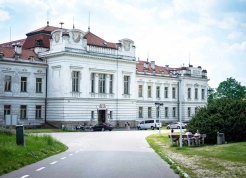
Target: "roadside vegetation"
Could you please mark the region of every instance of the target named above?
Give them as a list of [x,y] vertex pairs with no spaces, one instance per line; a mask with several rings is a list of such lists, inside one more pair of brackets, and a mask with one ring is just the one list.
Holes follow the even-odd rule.
[[30,164],[41,160],[50,156],[63,152],[67,150],[67,146],[61,143],[47,134],[37,135],[39,134],[30,134],[27,136],[25,136],[25,148],[24,146],[20,146],[16,144],[16,134],[14,129],[10,129],[0,128],[0,176],[2,175]]
[[[224,177],[222,178],[231,177],[244,178],[246,174],[246,142],[230,143],[219,145],[207,145],[199,147],[191,147],[183,146],[181,149],[177,146],[171,146],[170,142],[170,138],[168,138],[168,134],[162,134],[160,137],[157,133],[146,138],[149,144],[155,151],[160,157],[169,163],[171,168],[182,177],[184,177],[184,172],[188,174],[190,178],[209,177]],[[181,170],[178,170],[180,166]],[[176,133],[177,135],[180,133]],[[206,138],[205,141],[206,144]]]

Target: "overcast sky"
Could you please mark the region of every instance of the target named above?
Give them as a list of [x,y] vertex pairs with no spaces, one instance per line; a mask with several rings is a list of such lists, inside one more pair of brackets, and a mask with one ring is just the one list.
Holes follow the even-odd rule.
[[243,85],[246,86],[246,0],[97,0],[7,0],[0,0],[0,43],[8,42],[10,39],[10,26],[11,28],[11,40],[18,40],[26,37],[25,34],[36,29],[46,25],[48,11],[50,26],[60,26],[58,22],[64,22],[63,28],[72,28],[74,19],[75,28],[87,31],[90,11],[90,22],[91,32],[109,42],[116,42],[123,38],[129,38],[134,41],[137,49],[136,56],[142,60],[146,60],[149,50],[149,61],[156,61],[157,65],[174,67],[187,66],[189,63],[189,52],[190,54],[190,63],[194,66],[200,66],[208,71],[209,85],[214,88],[218,87],[219,83],[232,76]]

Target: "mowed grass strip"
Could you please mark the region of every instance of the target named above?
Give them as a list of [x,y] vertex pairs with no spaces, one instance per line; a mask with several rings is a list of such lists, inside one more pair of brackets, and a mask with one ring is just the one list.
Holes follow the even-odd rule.
[[[207,145],[199,147],[191,147],[183,146],[181,149],[177,146],[171,146],[169,137],[168,139],[168,134],[163,134],[160,136],[156,134],[150,136],[146,138],[151,147],[165,160],[168,160],[167,156],[170,158],[178,165],[191,177],[236,177],[241,178],[245,177],[246,173],[246,142],[231,143],[220,145]],[[174,168],[175,172],[179,172],[182,178],[183,176],[179,171],[175,170],[176,165]],[[173,165],[172,164],[169,160],[169,164]],[[176,133],[177,135],[180,133]],[[206,138],[205,141],[206,144]]]
[[7,173],[20,168],[24,166],[38,161],[53,155],[56,154],[63,152],[67,150],[67,146],[61,143],[47,134],[38,135],[33,134],[28,136],[25,136],[25,141],[26,147],[22,146],[18,146],[16,143],[16,136],[13,134],[8,134],[1,132],[0,133],[0,175]]

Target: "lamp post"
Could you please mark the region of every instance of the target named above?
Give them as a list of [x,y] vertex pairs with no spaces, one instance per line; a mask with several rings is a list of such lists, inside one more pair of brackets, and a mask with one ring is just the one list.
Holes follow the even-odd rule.
[[181,103],[182,105],[181,97],[182,99],[181,94],[182,94],[181,89],[181,84],[182,78],[180,78],[180,74],[178,73],[172,73],[170,70],[170,73],[176,75],[175,78],[176,76],[175,81],[176,79],[179,83],[179,100],[178,98],[179,102],[179,115],[180,129],[180,148],[182,148],[182,119],[181,114],[182,116]]
[[155,106],[158,107],[159,107],[158,115],[159,125],[159,137],[161,135],[160,124],[160,106],[163,106],[163,103],[160,103],[160,98],[158,98],[158,102],[155,102]]

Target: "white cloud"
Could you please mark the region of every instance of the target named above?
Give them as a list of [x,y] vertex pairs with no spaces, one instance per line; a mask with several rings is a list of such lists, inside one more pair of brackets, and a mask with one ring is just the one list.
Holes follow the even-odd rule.
[[0,9],[0,21],[5,21],[10,18],[9,13],[5,11]]
[[236,53],[238,51],[246,51],[246,41],[242,42],[241,44],[237,43],[232,44],[234,45],[229,46],[229,51],[233,53]]
[[239,38],[242,34],[242,33],[237,31],[233,31],[228,35],[228,39],[234,39]]
[[163,19],[169,19],[169,18],[173,17],[174,13],[173,9],[171,7],[170,9],[164,10],[159,13],[159,16]]

